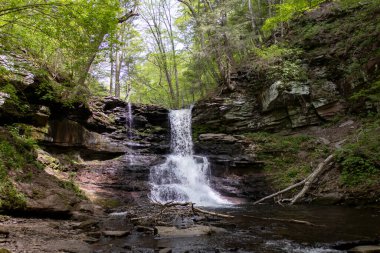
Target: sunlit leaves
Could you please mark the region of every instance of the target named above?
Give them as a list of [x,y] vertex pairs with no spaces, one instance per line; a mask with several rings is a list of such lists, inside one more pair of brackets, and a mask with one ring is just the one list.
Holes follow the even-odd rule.
[[[47,67],[51,71],[55,71],[74,81],[79,74],[83,65],[91,55],[98,50],[99,38],[116,29],[118,16],[121,12],[118,0],[55,0],[51,1],[37,0],[30,1],[26,0],[12,0],[0,3],[0,43],[5,46],[12,48],[21,48],[27,51],[29,55],[33,57],[36,62]],[[13,12],[5,11],[14,8]]]

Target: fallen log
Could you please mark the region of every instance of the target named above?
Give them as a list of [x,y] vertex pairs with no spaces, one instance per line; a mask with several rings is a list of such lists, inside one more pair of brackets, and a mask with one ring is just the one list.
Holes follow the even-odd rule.
[[192,206],[193,211],[201,213],[210,215],[223,218],[234,218],[234,216],[224,214],[216,213],[217,212],[212,212],[197,208],[193,207]]
[[253,204],[258,204],[266,200],[277,196],[281,194],[289,191],[305,183],[306,181],[306,179],[303,180],[286,188],[273,194],[267,196],[259,200],[254,202]]
[[290,203],[290,205],[292,205],[305,195],[305,194],[309,189],[314,180],[322,173],[328,164],[334,159],[334,155],[330,154],[323,162],[319,163],[318,167],[314,170],[311,174],[301,181],[286,188],[282,190],[267,196],[254,202],[253,204],[258,204],[268,199],[272,198],[289,191],[299,186],[304,185],[303,189],[295,196],[291,199],[287,199]]
[[169,203],[161,204],[162,205],[166,207],[181,206],[191,206],[193,213],[197,212],[201,213],[218,217],[225,218],[234,218],[234,216],[223,214],[218,213],[209,211],[194,207],[195,204],[191,202],[167,202]]
[[216,216],[216,217],[225,218],[234,218],[234,216],[219,213],[205,210],[200,208],[194,207],[195,204],[191,202],[173,202],[173,201],[165,203],[159,203],[158,201],[154,201],[153,204],[160,206],[158,207],[162,209],[160,212],[150,215],[132,218],[130,220],[133,222],[146,219],[158,219],[162,216],[165,211],[168,212],[171,207],[181,206],[182,207],[190,207],[193,214],[200,213],[207,215]]
[[302,190],[295,196],[292,199],[290,203],[292,205],[305,195],[305,194],[309,189],[314,180],[321,174],[326,166],[334,159],[334,155],[330,155],[322,162],[318,165],[317,169],[313,171],[313,173],[309,175]]

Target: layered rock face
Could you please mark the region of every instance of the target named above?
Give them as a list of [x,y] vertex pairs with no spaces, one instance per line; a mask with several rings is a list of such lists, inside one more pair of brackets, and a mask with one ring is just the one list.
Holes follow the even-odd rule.
[[[45,167],[42,171],[32,164],[21,171],[15,171],[10,167],[8,174],[16,189],[25,200],[28,212],[67,215],[73,211],[81,209],[86,201],[80,194],[77,183],[91,201],[111,208],[137,199],[146,198],[149,190],[148,181],[150,167],[162,161],[163,155],[169,153],[170,132],[168,128],[168,110],[157,106],[137,105],[127,106],[126,102],[113,97],[100,98],[92,97],[86,103],[79,101],[66,104],[64,98],[53,92],[56,87],[60,87],[60,82],[47,74],[34,75],[39,73],[32,63],[27,61],[21,54],[8,53],[0,56],[0,66],[6,70],[7,74],[0,77],[0,130],[5,133],[0,136],[0,140],[12,140],[11,131],[23,141],[30,137],[38,142],[39,149],[29,151],[38,153],[37,160]],[[128,109],[133,117],[132,128],[128,120]],[[24,174],[29,175],[27,182],[23,182]]]
[[[235,196],[248,196],[255,199],[265,194],[268,190],[260,161],[256,161],[253,143],[245,140],[244,136],[250,133],[263,131],[268,132],[281,132],[293,133],[311,126],[319,126],[349,112],[354,113],[371,111],[376,114],[378,105],[370,101],[358,100],[354,101],[350,99],[354,93],[369,86],[378,79],[380,73],[378,67],[380,65],[378,31],[379,12],[363,5],[343,11],[334,3],[327,3],[321,7],[307,13],[290,24],[290,29],[271,48],[282,47],[287,53],[261,59],[257,54],[246,66],[242,66],[230,77],[234,90],[223,90],[219,93],[197,103],[193,110],[193,127],[196,152],[209,156],[212,162],[214,174],[225,176],[216,180],[215,187],[226,185],[224,192],[232,192],[236,189]],[[364,23],[361,29],[357,29],[354,23]],[[374,19],[363,19],[370,12]]]
[[159,107],[144,105],[132,105],[133,125],[130,130],[127,121],[127,105],[124,101],[111,97],[107,98],[95,98],[90,101],[88,111],[79,113],[73,112],[69,112],[65,115],[53,110],[48,121],[48,131],[42,140],[46,146],[52,146],[67,147],[76,148],[82,150],[84,158],[96,157],[97,159],[102,160],[102,154],[106,158],[127,153],[150,154],[162,154],[167,153],[169,146],[169,135],[167,110]]
[[57,155],[68,154],[75,154],[80,161],[76,168],[76,179],[94,202],[110,207],[147,197],[149,190],[148,184],[150,167],[162,161],[164,154],[168,153],[169,148],[170,134],[168,127],[168,110],[156,106],[140,105],[132,105],[133,126],[129,129],[128,118],[128,108],[125,102],[112,97],[90,100],[89,112],[87,117],[72,113],[62,116],[53,111],[48,122],[48,130],[42,140],[46,148]]

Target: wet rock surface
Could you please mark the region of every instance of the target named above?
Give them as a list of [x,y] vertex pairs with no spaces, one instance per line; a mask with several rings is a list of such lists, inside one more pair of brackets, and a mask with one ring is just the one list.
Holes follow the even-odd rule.
[[81,148],[88,153],[93,152],[99,155],[109,153],[117,155],[133,151],[142,154],[162,154],[168,152],[169,146],[168,110],[155,106],[141,105],[132,105],[132,114],[134,119],[132,129],[129,129],[127,122],[127,103],[116,98],[110,97],[105,98],[93,98],[89,103],[89,107],[87,113],[69,112],[65,115],[59,114],[58,112],[52,113],[48,125],[49,130],[45,137],[41,141],[50,146]]

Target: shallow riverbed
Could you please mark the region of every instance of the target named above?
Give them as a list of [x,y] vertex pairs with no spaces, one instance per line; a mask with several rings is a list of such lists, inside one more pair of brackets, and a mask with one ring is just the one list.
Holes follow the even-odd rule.
[[344,252],[351,247],[348,243],[359,241],[368,241],[373,244],[380,239],[380,209],[372,208],[356,208],[333,206],[324,207],[318,206],[295,206],[287,207],[264,205],[253,206],[247,205],[230,208],[213,209],[218,212],[231,214],[236,217],[227,221],[211,222],[209,224],[226,228],[227,232],[200,236],[163,238],[158,236],[154,237],[138,233],[134,233],[125,239],[119,239],[115,240],[105,239],[93,246],[100,252],[118,252],[117,248],[123,247],[141,252],[151,252],[160,248],[170,248],[174,252],[278,252],[308,252],[313,253]]

